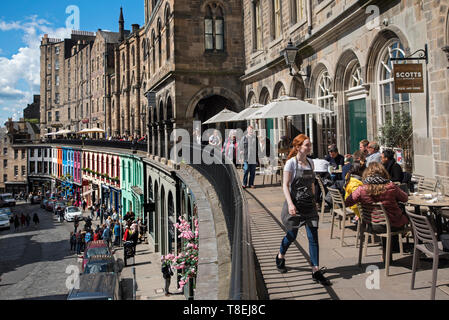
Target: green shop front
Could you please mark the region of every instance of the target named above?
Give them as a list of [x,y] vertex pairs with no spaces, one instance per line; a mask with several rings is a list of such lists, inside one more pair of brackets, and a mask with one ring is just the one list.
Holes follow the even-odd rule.
[[120,178],[121,194],[121,213],[123,217],[128,212],[134,212],[136,218],[143,218],[144,192],[143,164],[140,158],[130,155],[120,155],[120,170],[121,174]]

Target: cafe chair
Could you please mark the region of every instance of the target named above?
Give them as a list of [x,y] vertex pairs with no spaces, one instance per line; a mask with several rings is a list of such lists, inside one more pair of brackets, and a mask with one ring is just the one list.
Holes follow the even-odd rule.
[[434,192],[436,188],[437,184],[437,180],[438,179],[425,177],[418,181],[417,192],[421,193],[424,192]]
[[[346,220],[351,218],[355,216],[355,212],[351,209],[346,207],[343,197],[339,190],[334,188],[328,187],[328,191],[331,195],[333,206],[332,204],[331,213],[332,220],[331,224],[330,239],[334,238],[333,237],[333,233],[335,217],[337,216],[340,218],[339,225],[340,230],[341,228],[340,242],[340,246],[343,246],[344,240],[344,236],[346,224]],[[356,244],[357,244],[360,225],[360,223],[357,224]]]
[[321,208],[320,217],[321,221],[323,221],[325,208],[326,203],[325,202],[325,196],[326,194],[323,182],[320,176],[318,175],[317,174],[316,178],[318,185],[321,191],[321,196],[322,200],[321,201]]
[[414,246],[412,270],[411,289],[414,290],[416,271],[419,260],[419,252],[423,253],[427,256],[433,259],[432,276],[431,300],[435,300],[435,296],[437,276],[439,257],[449,255],[449,252],[444,252],[441,242],[437,240],[437,236],[435,230],[427,216],[417,215],[407,210],[406,212],[411,222],[414,236]]
[[[379,237],[386,238],[386,245],[385,252],[383,252],[386,276],[389,276],[389,270],[391,254],[391,250],[392,236],[399,236],[399,246],[401,257],[403,254],[403,245],[402,241],[403,235],[407,233],[408,231],[407,227],[398,231],[391,231],[391,227],[388,215],[385,209],[381,203],[363,204],[359,203],[358,205],[361,218],[359,221],[360,227],[360,233],[359,237],[360,241],[358,262],[358,266],[361,267],[362,261],[362,250],[363,252],[363,256],[367,256],[368,237],[365,237],[366,234]],[[370,228],[366,228],[370,225],[372,226],[377,225],[384,225],[387,232],[381,233],[373,232]]]

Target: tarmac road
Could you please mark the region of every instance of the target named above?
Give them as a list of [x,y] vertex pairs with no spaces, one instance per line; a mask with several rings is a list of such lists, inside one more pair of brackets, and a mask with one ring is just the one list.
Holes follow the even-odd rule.
[[70,231],[73,231],[73,223],[66,222],[60,223],[53,213],[40,208],[39,204],[19,204],[11,211],[25,214],[29,213],[32,218],[34,212],[38,213],[41,222],[36,228],[32,220],[29,226],[14,231],[14,226],[9,230],[0,231],[0,273],[1,277],[0,288],[0,299],[12,300],[25,299],[65,300],[68,292],[66,284],[69,275],[66,270],[69,265],[77,265],[76,255],[70,251],[70,245],[69,241]]

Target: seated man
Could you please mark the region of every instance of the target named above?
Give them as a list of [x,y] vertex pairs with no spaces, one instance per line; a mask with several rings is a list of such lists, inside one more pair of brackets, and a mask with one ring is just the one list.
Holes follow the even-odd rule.
[[340,165],[343,166],[344,164],[344,157],[340,154],[339,154],[337,146],[335,144],[328,146],[328,150],[329,154],[325,157],[326,162],[327,160],[336,170]]
[[396,161],[394,158],[394,151],[390,149],[387,149],[382,152],[381,157],[381,161],[386,170],[390,176],[391,181],[393,182],[397,182],[402,183],[404,175],[403,176],[403,171],[401,167]]

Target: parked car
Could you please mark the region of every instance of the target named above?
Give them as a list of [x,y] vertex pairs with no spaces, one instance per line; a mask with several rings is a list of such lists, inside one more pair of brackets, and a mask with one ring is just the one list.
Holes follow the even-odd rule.
[[10,229],[10,218],[5,214],[0,214],[0,230],[5,229]]
[[82,217],[82,212],[80,208],[78,207],[72,206],[68,206],[70,207],[66,207],[64,213],[64,219],[69,222],[74,221],[75,217],[79,217],[78,218]]
[[53,199],[49,199],[46,204],[46,210],[49,211],[53,211],[55,202],[57,201]]
[[80,275],[79,280],[79,288],[74,287],[74,288],[70,290],[68,295],[67,300],[121,300],[121,290],[119,277],[117,273],[99,272],[101,273],[85,274]]
[[46,207],[48,200],[47,198],[43,198],[40,204],[40,206],[41,208],[46,209]]
[[86,265],[90,257],[100,255],[109,255],[113,254],[113,253],[108,245],[106,241],[100,240],[96,240],[98,241],[93,241],[89,242],[85,250],[83,255],[79,258],[82,258],[82,262],[81,269],[83,273],[84,271],[85,265]]
[[9,217],[13,216],[12,215],[12,212],[10,208],[8,207],[3,207],[5,208],[0,208],[0,214],[5,214]]
[[87,264],[85,265],[83,273],[85,274],[89,274],[103,272],[114,272],[120,274],[124,267],[122,259],[117,259],[117,261],[113,255],[97,255],[95,256],[91,256],[88,260]]
[[34,204],[41,203],[42,197],[38,195],[33,195],[35,196],[32,196],[31,200],[31,204]]
[[9,207],[14,206],[16,205],[16,201],[13,197],[11,193],[3,193],[5,194],[0,194],[0,207]]

